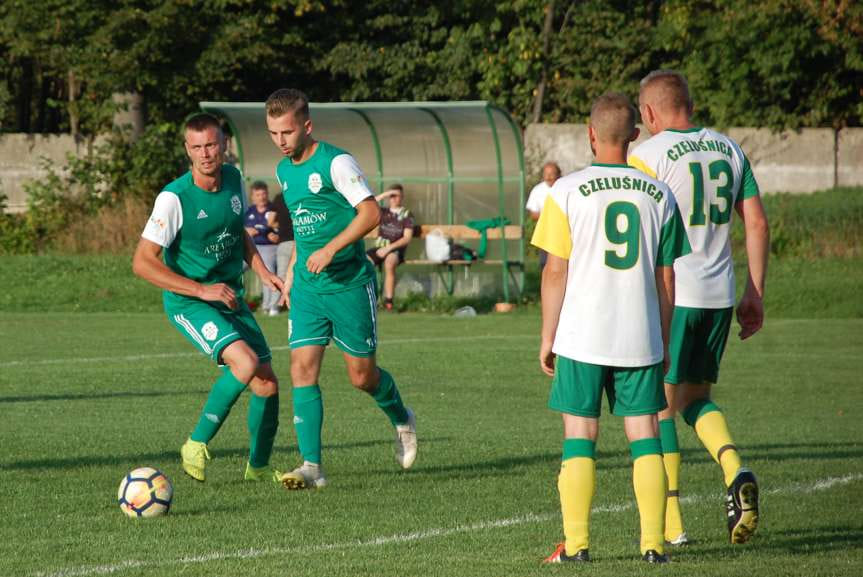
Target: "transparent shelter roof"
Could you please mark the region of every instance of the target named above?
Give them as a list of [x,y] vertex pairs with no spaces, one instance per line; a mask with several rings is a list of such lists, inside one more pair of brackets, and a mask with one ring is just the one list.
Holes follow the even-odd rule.
[[[524,188],[524,162],[520,130],[507,112],[485,101],[461,102],[333,103],[310,103],[314,138],[329,142],[351,153],[357,160],[365,173],[373,192],[378,193],[393,183],[401,183],[405,188],[405,203],[423,224],[462,224],[470,220],[505,216],[514,224],[523,224]],[[247,180],[265,180],[276,192],[275,167],[283,156],[270,140],[266,127],[264,103],[201,102],[201,108],[226,119],[235,140],[239,166]]]

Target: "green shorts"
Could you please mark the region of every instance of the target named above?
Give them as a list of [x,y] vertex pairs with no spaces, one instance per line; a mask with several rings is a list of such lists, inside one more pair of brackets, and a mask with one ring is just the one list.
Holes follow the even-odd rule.
[[235,341],[242,340],[257,354],[260,362],[269,362],[272,355],[264,336],[252,313],[244,301],[240,300],[239,309],[232,311],[223,307],[217,307],[206,302],[193,299],[184,299],[183,303],[165,303],[165,311],[171,323],[200,351],[214,360],[220,365],[224,365],[221,355],[225,348]]
[[733,307],[718,309],[707,309],[683,307],[674,307],[669,345],[670,367],[664,381],[671,384],[678,384],[684,382],[696,384],[717,382],[720,362],[726,345],[732,319]]
[[332,338],[341,350],[354,357],[369,357],[375,354],[377,342],[376,323],[376,312],[377,306],[375,282],[371,281],[366,284],[340,292],[319,294],[293,286],[290,295],[289,328],[289,343],[291,349],[313,345],[326,346]]
[[558,356],[550,397],[548,405],[552,409],[560,412],[588,418],[598,418],[601,413],[602,391],[606,392],[612,414],[619,416],[636,416],[654,414],[667,407],[662,380],[662,363],[641,367],[612,367],[580,362],[564,357]]

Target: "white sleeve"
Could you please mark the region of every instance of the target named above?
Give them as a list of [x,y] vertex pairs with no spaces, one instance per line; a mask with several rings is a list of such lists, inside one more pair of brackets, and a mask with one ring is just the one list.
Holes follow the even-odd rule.
[[175,193],[168,191],[162,191],[156,198],[153,210],[141,236],[148,240],[166,248],[172,244],[183,224],[183,217],[181,204],[179,198]]
[[374,196],[368,186],[365,176],[353,156],[349,154],[341,154],[332,159],[331,166],[331,178],[334,188],[354,207],[367,198]]
[[533,187],[529,195],[525,208],[530,212],[539,213],[542,211],[542,201],[545,199],[541,199],[541,185],[545,183],[541,182]]

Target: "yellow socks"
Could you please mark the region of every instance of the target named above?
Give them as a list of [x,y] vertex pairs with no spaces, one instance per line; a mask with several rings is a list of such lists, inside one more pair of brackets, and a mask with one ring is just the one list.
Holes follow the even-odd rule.
[[659,438],[648,438],[630,442],[630,449],[633,462],[633,484],[641,522],[641,539],[640,548],[642,554],[651,549],[661,554],[664,550],[664,529],[666,498],[666,480],[662,455],[662,447]]
[[558,482],[565,539],[566,555],[575,555],[578,551],[589,548],[589,515],[595,488],[595,443],[587,439],[564,439],[563,456]]
[[693,426],[697,435],[712,457],[722,468],[726,487],[731,485],[736,474],[741,465],[740,457],[731,437],[725,419],[720,410],[714,403],[708,400],[700,400],[692,402],[682,413],[687,423]]
[[659,429],[663,455],[663,462],[667,480],[667,492],[665,522],[665,540],[674,541],[684,532],[679,502],[679,491],[678,484],[680,463],[681,459],[678,442],[675,420],[672,418],[659,420]]

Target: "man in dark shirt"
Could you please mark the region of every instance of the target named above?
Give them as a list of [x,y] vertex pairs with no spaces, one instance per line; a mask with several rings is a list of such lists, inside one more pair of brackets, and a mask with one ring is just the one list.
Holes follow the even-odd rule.
[[294,248],[294,234],[292,221],[290,213],[285,203],[283,193],[280,192],[273,201],[272,205],[276,214],[277,227],[274,231],[279,237],[277,250],[276,267],[276,273],[281,279],[285,278]]
[[409,210],[403,206],[404,192],[402,184],[394,184],[375,198],[379,203],[386,198],[387,206],[381,207],[381,218],[375,246],[367,251],[368,258],[377,266],[382,266],[384,271],[383,294],[384,306],[386,310],[392,310],[395,284],[395,275],[396,267],[404,261],[406,249],[414,234],[415,221]]

